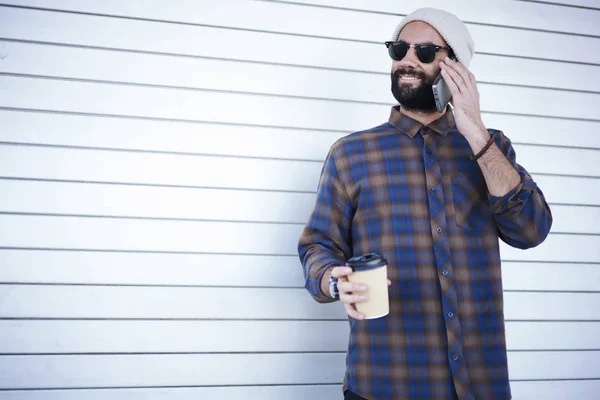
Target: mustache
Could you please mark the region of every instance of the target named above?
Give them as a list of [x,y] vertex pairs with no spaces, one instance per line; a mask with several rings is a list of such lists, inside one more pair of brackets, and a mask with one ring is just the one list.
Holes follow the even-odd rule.
[[393,74],[394,80],[398,80],[401,75],[412,76],[423,80],[427,77],[423,71],[418,71],[410,69],[400,68],[393,72]]

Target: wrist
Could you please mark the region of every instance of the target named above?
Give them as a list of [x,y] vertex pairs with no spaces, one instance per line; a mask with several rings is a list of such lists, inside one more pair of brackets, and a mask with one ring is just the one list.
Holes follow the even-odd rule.
[[474,151],[473,155],[470,158],[471,160],[476,161],[480,159],[490,148],[494,143],[494,136],[496,132],[497,131],[494,131],[490,134],[488,134],[488,139],[485,145],[480,149],[476,152]]
[[473,133],[462,134],[464,135],[472,150],[473,154],[479,153],[488,143],[490,139],[490,134],[485,127],[481,126],[481,127],[470,132]]

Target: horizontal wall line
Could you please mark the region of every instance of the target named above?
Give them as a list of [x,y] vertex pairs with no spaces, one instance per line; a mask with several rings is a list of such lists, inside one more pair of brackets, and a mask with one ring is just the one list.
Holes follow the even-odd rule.
[[[97,84],[148,88],[202,92],[232,94],[265,97],[286,98],[290,99],[311,100],[342,103],[392,106],[394,102],[387,102],[371,101],[337,98],[308,96],[287,94],[281,94],[262,92],[257,92],[241,91],[185,86],[133,82],[112,80],[106,80],[86,78],[77,78],[62,76],[54,76],[0,72],[0,76],[34,79],[60,81]],[[485,84],[502,87],[503,86],[527,89],[536,89],[550,91],[556,91],[592,94],[599,95],[600,91],[587,91],[575,89],[544,87],[529,85],[513,84],[479,81],[478,84]]]
[[[173,221],[192,222],[215,222],[227,224],[231,223],[244,224],[258,224],[265,225],[269,224],[276,225],[291,225],[289,226],[299,225],[303,226],[307,222],[280,222],[260,221],[238,220],[217,220],[211,219],[179,218],[157,217],[129,216],[98,215],[76,214],[44,213],[22,212],[8,212],[0,211],[0,215],[33,216],[78,218],[103,219],[137,220]],[[596,236],[600,237],[600,233],[561,232],[552,232],[549,234],[555,234],[575,236]]]
[[542,323],[546,322],[559,323],[565,322],[574,323],[600,323],[600,319],[505,319],[504,322],[529,322]]
[[[269,2],[283,4],[292,4],[300,6],[304,6],[336,10],[350,11],[371,14],[395,16],[401,18],[407,16],[405,14],[374,10],[361,9],[337,6],[315,4],[311,4],[300,1],[295,2],[274,0],[254,0],[257,1]],[[596,35],[579,33],[575,33],[567,31],[559,31],[536,28],[530,28],[521,26],[494,24],[467,20],[462,21],[467,24],[492,27],[515,29],[526,31],[557,34],[561,34],[580,37],[600,38],[600,36]],[[558,3],[549,3],[543,2],[543,3],[555,5],[568,6],[564,4]],[[575,7],[578,8],[582,8],[595,10],[595,8],[589,7]]]
[[550,233],[551,234],[556,234],[570,236],[596,236],[600,237],[600,233],[582,233],[566,232],[555,231]]
[[[343,382],[337,382],[329,383],[303,383],[283,384],[240,384],[218,385],[198,385],[176,386],[121,386],[99,387],[60,387],[38,388],[1,388],[0,392],[25,392],[48,391],[71,391],[94,390],[110,391],[115,390],[128,390],[151,389],[192,389],[215,388],[222,388],[224,389],[233,387],[238,388],[251,388],[258,387],[262,388],[275,387],[296,387],[341,386]],[[510,382],[560,382],[583,381],[600,381],[600,378],[575,378],[571,379],[555,379],[533,380],[519,380],[511,379]]]
[[260,160],[267,160],[289,162],[298,162],[323,163],[325,159],[310,159],[294,158],[272,157],[261,156],[241,155],[201,153],[177,151],[149,150],[143,149],[134,149],[109,147],[86,146],[49,144],[18,142],[10,142],[0,141],[0,146],[11,146],[30,147],[53,148],[75,150],[108,151],[111,152],[142,153],[184,156],[201,157],[220,158]]
[[[174,151],[113,147],[88,146],[74,145],[43,143],[4,141],[0,141],[0,146],[13,146],[32,147],[53,148],[79,150],[108,151],[117,152],[143,153],[154,154],[175,155],[201,157],[243,159],[252,159],[281,161],[304,162],[312,162],[323,163],[324,159],[293,158],[262,156],[242,155],[215,153],[202,153],[196,152]],[[524,145],[533,147],[566,149],[579,150],[598,151],[600,156],[600,148],[555,145],[532,143],[518,142],[510,140],[515,144]]]
[[27,178],[19,177],[14,177],[0,176],[0,180],[26,181],[35,182],[56,182],[63,183],[96,184],[104,184],[128,186],[151,187],[179,188],[194,189],[209,189],[222,190],[241,191],[256,192],[279,193],[308,194],[316,194],[316,191],[305,191],[283,190],[256,189],[248,188],[229,188],[205,186],[184,185],[162,184],[154,184],[132,183],[121,182],[101,181],[66,180],[62,179]]
[[[3,246],[0,246],[0,250],[31,250],[54,251],[92,252],[107,253],[120,253],[129,254],[133,253],[142,254],[159,254],[204,255],[210,254],[211,255],[251,256],[285,257],[298,257],[297,253],[289,254],[284,254],[248,253],[224,253],[204,252],[182,251],[149,250],[131,249],[126,250],[122,249],[97,249],[75,248],[55,248],[33,247]],[[557,235],[555,234],[578,236],[589,236],[585,234],[575,234],[555,232],[550,232],[549,235]],[[562,261],[559,263],[577,264],[577,262]],[[578,264],[595,264],[592,262],[584,262]],[[592,234],[591,236],[600,236],[600,234]],[[521,262],[532,262],[534,261],[524,260]],[[538,261],[541,262],[552,262],[550,261]]]
[[291,318],[286,319],[282,318],[275,318],[271,319],[265,318],[113,318],[93,318],[79,317],[75,318],[63,317],[0,317],[0,321],[163,321],[167,322],[172,321],[190,321],[219,322],[242,322],[246,321],[257,322],[261,321],[266,322],[327,322],[349,321],[345,318],[327,319],[328,318],[320,319],[298,318],[295,319]]
[[588,176],[584,175],[566,174],[542,173],[544,172],[532,172],[533,175],[547,176],[552,177],[576,178],[595,179],[600,179],[600,176]]
[[[74,180],[60,179],[38,178],[15,177],[5,176],[0,176],[0,180],[18,181],[39,182],[62,183],[71,183],[97,185],[120,185],[125,186],[148,187],[182,188],[191,189],[207,189],[212,190],[235,191],[260,192],[267,193],[279,193],[302,194],[308,194],[315,195],[317,191],[305,191],[285,190],[265,189],[247,188],[225,187],[205,186],[185,185],[163,184],[135,183],[108,181],[94,181]],[[535,175],[542,175],[586,179],[597,179],[596,177],[563,175],[558,175],[535,173]],[[548,203],[551,205],[578,206],[585,207],[600,207],[600,205],[589,205],[561,203],[560,204]]]
[[104,215],[78,214],[52,213],[20,212],[0,211],[0,215],[29,216],[56,217],[81,218],[98,219],[138,220],[161,221],[195,222],[209,222],[243,224],[276,225],[302,226],[306,225],[306,221],[291,222],[271,221],[241,220],[233,220],[198,218],[187,218],[165,217],[132,216]]
[[600,119],[580,118],[567,117],[557,116],[550,116],[538,114],[529,114],[510,112],[481,111],[482,115],[483,114],[503,115],[524,117],[537,118],[551,119],[571,121],[596,122],[600,122]]
[[542,1],[534,0],[518,0],[518,1],[535,3],[552,5],[561,6],[573,8],[589,10],[600,11],[600,8],[586,6],[570,4],[567,4],[559,2],[548,1],[540,0]]
[[[240,62],[257,65],[262,65],[288,67],[318,70],[357,73],[369,75],[382,75],[389,76],[389,72],[336,67],[320,66],[282,62],[266,61],[219,57],[214,57],[202,55],[187,54],[145,50],[137,49],[129,49],[101,46],[39,41],[8,38],[0,37],[0,42],[8,42],[51,46],[94,50],[151,55],[174,57],[197,59],[202,59],[215,61]],[[557,62],[566,64],[592,66],[599,67],[600,63],[592,63],[550,59],[502,54],[498,53],[478,52],[478,54],[487,56],[511,58],[516,59],[525,59],[534,61],[551,62]],[[528,86],[534,88],[541,88],[561,90],[561,88]],[[372,44],[380,44],[377,41]],[[571,89],[575,92],[579,89]],[[594,91],[590,93],[598,93]]]
[[545,86],[540,86],[520,84],[506,83],[492,82],[479,80],[475,83],[480,84],[484,84],[496,86],[502,86],[518,88],[531,89],[535,89],[551,91],[557,91],[578,93],[587,94],[600,94],[600,91],[591,90],[573,89],[555,87]]
[[[0,317],[0,321],[162,321],[166,322],[177,321],[183,321],[222,322],[242,322],[246,321],[265,322],[336,322],[343,321],[347,322],[349,318],[323,318],[319,319],[301,318],[209,318],[133,318],[113,317],[109,318],[73,317]],[[504,322],[548,323],[600,323],[600,320],[591,319],[585,320],[564,319],[560,320],[556,319],[552,320],[548,319],[505,319]]]
[[[5,247],[0,246],[0,251],[22,251],[26,252],[33,251],[71,252],[106,253],[124,253],[128,254],[135,253],[146,254],[150,253],[183,254],[179,252],[142,251],[112,250],[82,249],[58,248],[17,247]],[[501,263],[520,263],[529,264],[578,265],[596,266],[600,268],[600,263],[596,262],[566,261],[553,261],[523,260],[502,259]],[[299,257],[295,254],[280,255],[266,254],[255,254],[233,253],[222,253],[200,252],[190,253],[194,255],[248,256],[252,257],[256,256],[277,257],[289,257],[294,258]]]
[[565,264],[588,265],[592,265],[600,267],[600,263],[596,262],[587,262],[573,261],[569,262],[565,261],[542,261],[532,260],[521,260],[501,259],[502,263],[520,263],[543,264],[554,264],[556,265],[561,264]]
[[[53,286],[76,287],[133,287],[138,288],[142,287],[163,288],[203,288],[226,289],[274,289],[297,290],[307,290],[301,285],[295,286],[278,286],[268,285],[264,286],[246,285],[204,285],[182,284],[130,284],[108,283],[80,283],[58,282],[0,282],[0,286]],[[504,289],[503,293],[528,293],[535,294],[539,293],[550,294],[600,294],[600,291],[592,291],[586,290],[582,291],[572,290],[548,290]]]
[[[55,322],[66,321],[101,322],[113,321],[120,322],[136,322],[140,321],[147,322],[163,322],[167,323],[172,322],[253,322],[257,321],[262,322],[348,322],[348,318],[324,319],[308,319],[304,318],[290,319],[283,319],[279,318],[275,319],[259,318],[161,318],[93,318],[79,317],[75,318],[63,317],[0,317],[0,321],[23,321],[36,322],[51,321]],[[600,324],[600,320],[529,320],[505,319],[505,322],[512,323],[528,323],[543,324],[550,323],[554,324],[558,323],[577,324]]]
[[[35,109],[8,107],[0,107],[0,110],[5,111],[32,113],[54,114],[59,115],[86,116],[104,118],[109,118],[133,120],[154,121],[176,123],[201,124],[205,125],[210,124],[225,126],[262,128],[273,129],[273,130],[280,129],[316,132],[335,133],[343,133],[348,134],[352,132],[345,130],[324,129],[271,125],[223,122],[217,121],[194,120],[170,118],[148,117],[113,114],[106,114],[45,109]],[[540,118],[551,120],[564,120],[586,122],[599,123],[600,119],[594,120],[575,118],[524,114],[482,111],[482,114],[517,116],[522,117],[535,119]]]
[[345,38],[306,34],[275,31],[260,29],[223,26],[208,24],[189,22],[138,17],[119,15],[99,13],[71,10],[65,10],[41,7],[4,4],[0,3],[0,7],[5,7],[50,12],[108,18],[146,22],[187,26],[209,28],[236,31],[270,34],[284,36],[304,37],[309,38],[349,42],[375,44],[384,44],[380,42],[369,40],[351,39]]
[[136,49],[130,49],[100,46],[65,43],[39,41],[18,39],[6,38],[0,37],[0,42],[8,42],[51,46],[84,49],[108,51],[127,53],[163,56],[184,58],[197,59],[201,59],[217,61],[240,62],[258,65],[263,65],[289,67],[331,71],[369,74],[384,75],[388,76],[390,72],[384,72],[336,67],[319,66],[269,61],[252,60],[221,57],[215,57],[202,55],[175,53],[160,51],[156,51]]
[[[127,153],[140,153],[157,154],[176,155],[184,157],[199,157],[222,158],[238,159],[259,160],[271,161],[292,162],[323,163],[325,159],[308,159],[259,156],[237,155],[231,155],[183,152],[166,151],[133,149],[102,147],[47,144],[15,142],[8,142],[0,141],[0,146],[30,147],[43,148],[54,148],[71,150],[92,151],[118,152]],[[596,176],[592,175],[564,174],[548,173],[536,171],[530,171],[534,175],[573,178],[596,179],[600,179],[600,175]],[[20,179],[20,177],[4,177],[0,176],[0,179]],[[599,151],[600,158],[600,149],[593,149]]]
[[[207,88],[195,86],[186,86],[137,82],[114,80],[107,80],[87,78],[76,78],[67,76],[27,74],[11,72],[0,72],[0,76],[41,79],[61,81],[67,81],[106,84],[127,86],[168,89],[236,94],[245,94],[259,96],[308,99],[313,100],[340,102],[363,104],[388,105],[388,103],[373,101],[369,101],[327,97],[326,98],[320,97],[270,93],[264,92],[252,92]],[[493,86],[505,87],[563,92],[599,95],[600,91],[556,87],[494,82],[480,80],[476,83]],[[389,75],[389,73],[343,70],[346,72],[360,73],[370,75]],[[324,68],[313,66],[308,67],[315,70],[323,70]],[[223,59],[223,61],[229,61],[242,62],[239,60],[231,60]],[[291,65],[278,65],[284,67],[296,67]]]
[[131,284],[109,283],[80,283],[58,282],[51,282],[47,283],[43,282],[4,282],[0,281],[0,286],[56,286],[77,287],[81,286],[86,287],[133,287],[138,288],[142,287],[163,288],[203,288],[226,289],[275,289],[298,290],[307,290],[302,286],[285,286],[287,285],[277,286],[268,285],[264,286],[240,285],[205,285],[183,284]]
[[518,289],[504,289],[503,292],[506,293],[529,293],[534,294],[539,293],[552,294],[556,293],[557,294],[600,294],[600,290],[595,291],[587,290],[583,290],[579,291],[575,290],[540,290]]
[[335,383],[304,383],[282,384],[242,384],[214,385],[206,385],[162,386],[117,386],[95,387],[61,387],[39,388],[0,388],[0,392],[6,392],[49,391],[59,391],[96,390],[100,390],[147,389],[192,389],[196,388],[200,389],[205,388],[225,388],[236,387],[240,388],[249,387],[290,387],[335,386],[342,385],[342,382],[337,382]]
[[219,89],[201,88],[181,86],[152,84],[146,83],[141,83],[118,81],[64,77],[24,74],[10,73],[0,72],[0,76],[32,79],[60,81],[84,83],[90,83],[104,85],[124,86],[175,90],[216,93],[243,95],[277,98],[283,98],[305,100],[311,100],[344,103],[358,104],[379,105],[392,107],[393,103],[380,102],[318,97],[283,94],[278,94],[255,92],[249,92]]
[[167,254],[190,255],[212,255],[235,256],[257,256],[280,257],[292,257],[297,258],[298,254],[277,254],[255,253],[224,253],[204,252],[182,251],[170,251],[148,250],[134,250],[112,249],[87,249],[65,248],[54,248],[32,247],[14,247],[0,246],[0,250],[30,250],[53,251],[91,252],[106,253],[120,253],[129,254],[133,253],[138,254]]
[[[77,112],[60,110],[40,109],[32,109],[8,107],[0,107],[0,110],[5,111],[32,113],[53,114],[60,115],[79,116],[103,118],[150,121],[175,123],[186,124],[195,124],[204,125],[211,124],[225,126],[240,127],[263,128],[275,130],[278,129],[285,129],[303,131],[331,133],[351,133],[346,130],[321,129],[315,128],[291,127],[283,126],[254,124],[240,123],[213,121],[195,120],[141,116],[134,116],[115,114],[106,114],[82,112]],[[556,117],[549,117],[550,120]]]
[[[0,353],[0,357],[5,356],[12,356],[16,357],[21,356],[100,356],[111,356],[115,355],[124,356],[143,356],[150,355],[154,356],[173,355],[278,355],[313,354],[346,354],[346,351],[252,351],[239,351],[235,352],[85,352],[45,353]],[[570,350],[573,351],[580,351],[578,350]]]
[[562,203],[548,202],[549,205],[554,206],[564,206],[575,207],[594,208],[599,208],[600,206],[600,205],[581,204],[577,204],[573,203],[574,204]]
[[[45,353],[0,353],[0,357],[4,356],[13,357],[24,357],[37,356],[41,357],[50,356],[84,356],[88,357],[101,356],[158,356],[181,355],[291,355],[304,354],[308,355],[315,354],[346,354],[346,351],[248,351],[226,352],[168,352],[85,352]],[[507,353],[550,353],[563,352],[567,353],[580,352],[598,352],[600,349],[573,349],[559,350],[555,349],[543,350],[538,349],[530,350],[513,350],[507,349]]]
[[[73,180],[59,179],[37,178],[9,177],[0,176],[0,180],[13,181],[39,182],[48,183],[64,183],[88,185],[105,185],[126,186],[149,187],[181,188],[186,189],[210,190],[221,191],[244,191],[251,192],[274,193],[299,194],[307,194],[316,195],[315,191],[272,190],[268,189],[239,188],[227,187],[198,186],[182,185],[154,184],[135,183],[104,181],[91,181]],[[589,204],[563,203],[547,202],[551,206],[581,207],[588,208],[599,208],[600,205]],[[4,214],[10,214],[13,212],[5,211]],[[143,216],[132,218],[145,218]],[[166,218],[176,220],[179,218]],[[106,216],[97,216],[101,218]],[[117,218],[119,216],[110,216]],[[586,178],[594,178],[592,177],[583,177]]]
[[570,145],[566,145],[546,144],[538,143],[520,142],[517,137],[514,141],[511,137],[511,142],[514,146],[514,144],[530,146],[534,147],[553,148],[567,149],[580,150],[585,150],[600,151],[600,147],[577,146]]
[[600,381],[600,377],[596,378],[580,378],[558,379],[511,379],[510,382],[560,382],[581,381]]
[[563,352],[600,352],[600,348],[598,349],[518,349],[512,350],[508,349],[507,352],[512,353],[539,353],[546,352],[550,353]]
[[[129,20],[177,25],[201,27],[234,30],[249,32],[275,34],[279,35],[294,36],[345,41],[369,43],[373,41],[317,35],[313,35],[302,33],[295,33],[249,28],[232,27],[208,24],[153,18],[143,17],[138,17],[101,13],[41,7],[18,5],[0,4],[0,6],[23,9],[81,15]],[[560,34],[581,37],[599,38],[595,35],[532,28],[488,23],[477,22],[465,20],[466,24],[527,31],[556,34]],[[372,13],[371,11],[366,10],[329,6],[319,6],[319,8],[325,8],[337,10],[344,10],[363,13]],[[310,6],[315,7],[313,4],[281,2],[270,0],[281,4],[292,5]],[[380,14],[397,16],[400,18],[404,16],[403,14],[397,14],[381,12],[374,12]]]

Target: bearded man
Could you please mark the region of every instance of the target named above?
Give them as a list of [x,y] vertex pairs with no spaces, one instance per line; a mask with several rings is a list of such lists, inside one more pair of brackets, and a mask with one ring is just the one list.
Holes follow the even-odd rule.
[[[528,172],[518,163],[511,142],[503,132],[485,127],[481,117],[476,79],[467,68],[474,54],[474,44],[466,27],[455,15],[441,10],[426,8],[415,11],[400,22],[391,41],[385,43],[392,60],[391,89],[399,105],[392,108],[388,122],[371,129],[351,134],[333,144],[325,161],[317,193],[316,205],[299,241],[299,254],[304,270],[307,289],[317,302],[341,301],[349,318],[350,332],[343,391],[344,399],[397,400],[419,399],[504,400],[511,398],[507,364],[499,240],[518,248],[525,249],[538,245],[546,238],[552,223],[551,213],[542,193]],[[352,269],[346,266],[347,259],[367,253],[379,253],[388,261],[389,295],[389,315],[371,320],[356,310],[355,304],[368,300],[369,289],[366,285],[348,282]],[[431,85],[440,72],[452,95],[451,105],[438,113]]]

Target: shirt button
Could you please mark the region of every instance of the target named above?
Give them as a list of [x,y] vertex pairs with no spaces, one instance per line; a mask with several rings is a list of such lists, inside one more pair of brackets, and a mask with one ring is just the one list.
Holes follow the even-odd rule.
[[453,312],[448,312],[447,316],[450,318],[453,318],[454,315]]
[[441,227],[438,227],[436,230],[437,233],[440,234],[441,234],[443,230],[442,229]]
[[454,361],[458,361],[459,360],[459,356],[458,355],[454,355],[453,358]]
[[433,186],[435,187],[432,187],[431,191],[433,192],[437,192],[438,188],[437,190],[437,187]]
[[447,270],[443,270],[442,273],[442,275],[447,276],[449,275],[449,272]]
[[429,155],[433,154],[432,153],[432,150],[430,149],[426,149],[426,153]]

